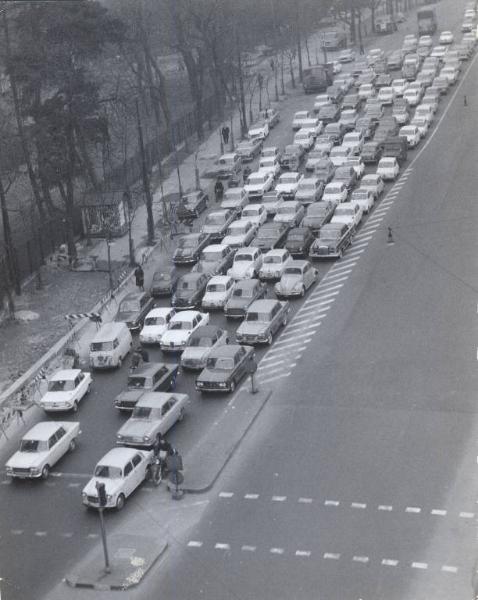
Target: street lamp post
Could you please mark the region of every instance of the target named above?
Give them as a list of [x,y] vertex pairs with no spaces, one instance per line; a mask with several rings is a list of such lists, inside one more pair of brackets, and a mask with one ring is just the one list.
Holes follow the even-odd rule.
[[129,189],[126,189],[123,194],[123,198],[125,205],[125,209],[127,212],[128,238],[129,256],[129,260],[130,266],[134,266],[136,261],[135,260],[135,256],[134,241],[132,235],[132,213],[133,209],[132,202],[131,193]]

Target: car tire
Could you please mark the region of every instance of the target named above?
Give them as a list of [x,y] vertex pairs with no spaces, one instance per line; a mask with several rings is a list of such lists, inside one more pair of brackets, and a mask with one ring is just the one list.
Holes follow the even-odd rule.
[[273,341],[273,337],[272,332],[269,332],[266,342],[269,346],[271,346]]
[[68,452],[73,452],[76,448],[76,440],[74,439],[73,438],[70,442],[68,450],[70,451]]
[[124,494],[119,494],[118,498],[117,496],[116,504],[115,506],[117,511],[121,511],[124,506],[125,502],[125,498]]
[[185,413],[184,408],[181,408],[179,412],[178,419],[179,422],[181,422],[184,418]]
[[230,384],[230,392],[232,393],[234,392],[236,388],[236,384],[234,380],[232,380]]
[[118,359],[117,366],[117,367],[119,370],[122,366],[123,357],[122,359],[121,355]]
[[50,471],[50,467],[47,463],[43,468],[41,474],[41,478],[44,480],[48,479]]
[[302,286],[301,289],[300,296],[302,299],[305,295],[305,286]]
[[87,391],[86,389],[86,394],[84,395],[88,395],[90,393],[91,389],[91,382],[88,386]]
[[78,402],[76,399],[73,404],[72,410],[74,413],[78,412]]

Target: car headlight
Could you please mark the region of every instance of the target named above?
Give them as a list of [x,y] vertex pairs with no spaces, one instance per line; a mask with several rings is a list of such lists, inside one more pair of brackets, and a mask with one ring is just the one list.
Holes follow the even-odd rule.
[[148,442],[146,441],[150,441],[150,436],[146,436],[148,435],[144,436],[143,437],[143,441]]
[[40,468],[36,467],[32,467],[31,469],[30,467],[30,473],[33,475],[39,474],[41,472]]
[[197,381],[196,384],[197,387],[203,387],[204,385],[204,383],[200,381]]
[[7,473],[11,473],[13,472],[13,468],[9,466],[6,467],[6,471]]
[[82,492],[82,498],[85,499],[87,498],[87,494],[84,492]]
[[225,388],[227,387],[226,384],[227,383],[221,382],[219,384],[220,389],[221,388]]
[[107,494],[106,497],[107,502],[111,502],[112,498],[112,495]]
[[124,436],[119,434],[117,434],[117,439],[120,440],[124,439]]

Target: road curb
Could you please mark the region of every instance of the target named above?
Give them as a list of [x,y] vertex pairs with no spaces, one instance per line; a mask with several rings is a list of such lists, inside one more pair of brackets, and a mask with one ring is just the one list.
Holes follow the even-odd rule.
[[[272,390],[268,390],[262,401],[256,408],[243,428],[238,432],[239,434],[221,462],[214,470],[213,474],[206,477],[210,480],[206,484],[194,487],[182,486],[183,491],[188,494],[202,494],[207,492],[212,489],[217,480],[230,460],[234,455],[243,440],[269,400],[272,394]],[[208,438],[208,444],[214,447],[215,443],[214,438]],[[189,465],[189,470],[194,470],[194,458]],[[196,460],[201,463],[200,453],[196,453]],[[229,440],[228,446],[230,446],[231,435],[226,439]]]

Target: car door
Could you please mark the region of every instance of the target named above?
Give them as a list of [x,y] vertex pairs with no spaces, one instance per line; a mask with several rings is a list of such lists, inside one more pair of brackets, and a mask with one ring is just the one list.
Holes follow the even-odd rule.
[[50,466],[50,467],[54,465],[57,461],[59,457],[58,447],[59,448],[58,442],[57,431],[50,436],[47,443],[48,447],[48,457],[46,461]]
[[135,471],[134,467],[131,461],[128,461],[124,467],[123,472],[123,480],[122,493],[127,497],[131,494],[138,485],[137,480],[138,475]]
[[50,464],[52,466],[61,458],[68,448],[69,444],[67,433],[63,426],[60,426],[55,434],[55,442],[53,447],[51,456],[52,456]]
[[162,410],[162,420],[164,424],[163,427],[162,432],[166,432],[174,425],[177,420],[178,416],[178,403],[176,398],[172,397],[163,405]]
[[153,391],[167,391],[169,388],[169,379],[165,376],[168,374],[168,370],[166,366],[162,365],[155,373],[153,376]]

